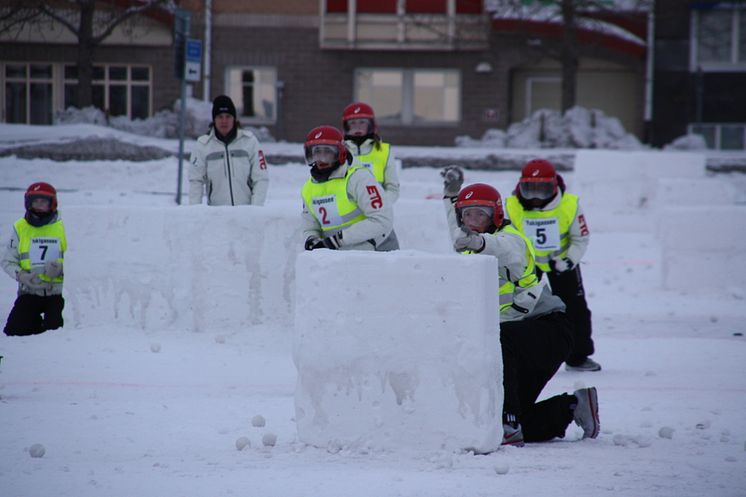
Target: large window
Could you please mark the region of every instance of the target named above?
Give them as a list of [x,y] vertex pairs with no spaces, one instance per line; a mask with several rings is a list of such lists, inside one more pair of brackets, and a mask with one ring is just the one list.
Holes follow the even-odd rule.
[[237,108],[238,113],[245,121],[259,123],[274,123],[277,118],[277,76],[275,68],[257,67],[229,67],[226,71],[226,93],[230,96]]
[[[113,116],[125,116],[132,119],[144,119],[150,116],[151,100],[151,69],[147,66],[119,65],[96,65],[93,70],[92,104],[99,109],[106,110]],[[64,70],[64,107],[77,106],[77,90],[78,84],[77,65],[65,65]]]
[[459,123],[461,108],[461,92],[460,75],[457,70],[429,69],[357,69],[355,76],[355,98],[370,104],[375,110],[378,120],[385,123],[411,125],[430,125]]
[[746,124],[742,123],[702,123],[698,124],[692,124],[688,127],[690,133],[702,135],[709,149],[724,150],[746,150]]
[[51,124],[53,107],[53,64],[17,64],[9,63],[4,65],[5,121],[9,123],[32,124]]
[[714,70],[746,70],[746,8],[741,4],[729,4],[725,3],[723,7],[698,10],[694,11],[692,19],[692,48],[691,69]]

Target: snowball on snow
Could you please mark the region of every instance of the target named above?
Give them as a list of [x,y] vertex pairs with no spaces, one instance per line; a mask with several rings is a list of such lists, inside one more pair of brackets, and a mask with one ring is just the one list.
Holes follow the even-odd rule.
[[29,453],[31,457],[36,458],[40,458],[44,456],[45,454],[45,447],[41,444],[36,443],[32,445],[29,449]]
[[661,427],[659,430],[659,435],[661,438],[672,439],[674,431],[675,430],[671,427]]
[[264,446],[274,447],[276,444],[277,439],[277,435],[273,433],[265,433],[262,438],[262,442]]
[[235,445],[237,450],[241,451],[242,450],[246,447],[251,447],[251,445],[250,440],[246,437],[241,437],[236,440]]
[[158,343],[152,343],[151,342],[150,347],[151,352],[155,353],[159,353],[161,349],[161,345]]
[[251,419],[252,426],[257,427],[263,427],[266,425],[266,421],[264,417],[260,415],[256,415]]

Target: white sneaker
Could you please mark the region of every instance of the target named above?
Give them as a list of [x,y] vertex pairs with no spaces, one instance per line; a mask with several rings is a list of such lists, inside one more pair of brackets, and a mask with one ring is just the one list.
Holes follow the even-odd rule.
[[600,423],[598,411],[598,404],[597,391],[595,387],[580,389],[573,392],[578,401],[573,414],[575,423],[582,428],[584,433],[583,438],[596,438],[600,430]]

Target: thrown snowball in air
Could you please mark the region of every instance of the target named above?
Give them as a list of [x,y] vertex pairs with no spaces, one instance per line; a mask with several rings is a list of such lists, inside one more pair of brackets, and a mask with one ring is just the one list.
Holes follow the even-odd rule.
[[242,450],[246,447],[251,447],[250,440],[246,437],[241,437],[236,440],[235,445],[237,450],[241,451]]

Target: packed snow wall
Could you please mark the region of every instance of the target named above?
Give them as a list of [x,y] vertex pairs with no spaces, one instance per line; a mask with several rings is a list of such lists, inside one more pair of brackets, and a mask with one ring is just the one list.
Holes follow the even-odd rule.
[[98,326],[113,322],[151,330],[168,329],[186,329],[196,331],[237,331],[246,326],[286,320],[291,323],[294,281],[294,259],[302,247],[298,225],[298,213],[252,206],[232,207],[191,206],[166,208],[107,207],[94,209],[73,207],[62,210],[69,244],[65,265],[66,319],[74,326]]
[[473,449],[486,452],[496,449],[501,441],[502,365],[499,341],[497,260],[492,257],[465,257],[457,255],[437,255],[407,250],[387,253],[314,251],[297,258],[295,339],[293,354],[298,373],[295,402],[299,438],[306,443],[332,449],[353,448],[360,450],[403,448],[444,449]]
[[[66,227],[69,246],[65,263],[66,326],[104,326],[111,323],[153,331],[165,329],[200,331],[238,332],[251,325],[292,326],[295,297],[295,259],[303,249],[298,201],[265,206],[213,207],[203,206],[161,207],[63,206],[60,211]],[[404,201],[395,221],[401,245],[422,250],[451,252],[441,201]],[[10,296],[5,303],[9,311],[17,284],[4,276],[0,282],[0,291]]]

